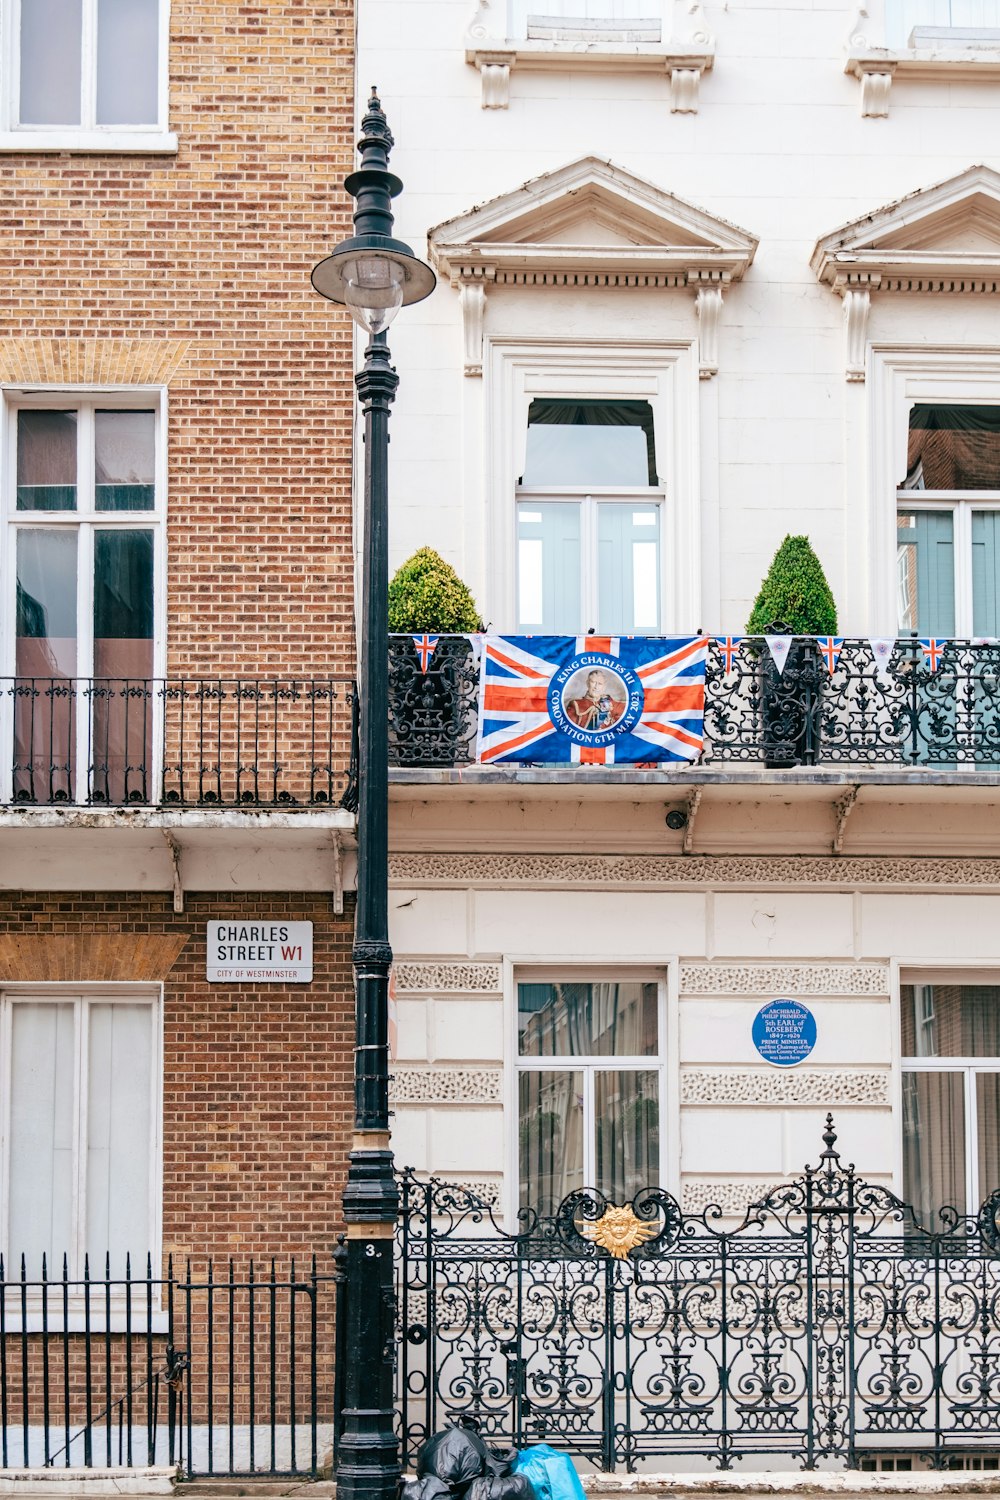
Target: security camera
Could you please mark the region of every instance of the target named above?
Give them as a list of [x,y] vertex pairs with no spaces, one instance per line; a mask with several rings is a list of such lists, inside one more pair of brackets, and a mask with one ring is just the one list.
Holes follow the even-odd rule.
[[688,815],[684,810],[678,809],[672,809],[666,813],[665,821],[666,826],[673,831],[678,831],[683,829],[687,826],[688,820]]

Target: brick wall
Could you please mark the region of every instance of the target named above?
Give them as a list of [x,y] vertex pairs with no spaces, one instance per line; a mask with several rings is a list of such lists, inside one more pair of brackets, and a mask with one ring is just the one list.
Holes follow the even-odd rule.
[[[354,904],[339,919],[332,915],[328,896],[187,894],[185,914],[173,914],[170,895],[115,895],[22,895],[0,899],[0,984],[55,977],[39,971],[37,954],[58,955],[61,981],[123,979],[121,943],[131,947],[131,977],[164,983],[163,1164],[163,1252],[196,1257],[300,1256],[332,1247],[341,1218],[340,1206],[352,1120],[353,998],[350,962]],[[283,918],[314,922],[314,979],[312,985],[209,985],[205,978],[205,927],[208,920],[252,920],[273,917],[278,905]],[[17,944],[4,944],[7,934],[17,934]]]
[[350,492],[352,390],[350,320],[311,291],[309,269],[349,228],[349,205],[340,184],[353,159],[352,69],[353,6],[300,0],[172,0],[170,125],[180,139],[177,156],[4,154],[0,159],[0,332],[0,379],[27,383],[166,381],[169,392],[168,670],[172,673],[279,676],[352,673],[352,599]]

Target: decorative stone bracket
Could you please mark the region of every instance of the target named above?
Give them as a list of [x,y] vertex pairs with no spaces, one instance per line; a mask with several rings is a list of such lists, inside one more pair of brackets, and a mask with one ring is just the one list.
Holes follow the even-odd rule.
[[890,89],[897,66],[897,60],[879,56],[861,57],[854,56],[848,59],[845,71],[857,78],[861,83],[860,111],[863,118],[888,118]]
[[845,369],[847,381],[856,383],[865,381],[867,343],[871,306],[871,291],[879,286],[882,277],[877,274],[862,273],[855,275],[849,273],[836,276],[832,288],[843,300],[845,335]]

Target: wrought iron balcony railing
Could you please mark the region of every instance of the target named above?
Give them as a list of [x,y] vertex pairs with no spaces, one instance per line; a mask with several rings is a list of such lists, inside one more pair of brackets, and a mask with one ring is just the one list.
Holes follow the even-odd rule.
[[0,805],[151,806],[235,808],[327,806],[350,802],[354,783],[353,735],[354,687],[347,679],[88,679],[17,677],[0,679],[0,734],[5,750],[0,766]]
[[[744,637],[736,650],[709,636],[702,766],[739,762],[773,767],[854,765],[983,769],[1000,769],[1000,641],[938,640],[929,656],[918,639],[897,639],[886,662],[878,663],[868,638],[845,638],[825,654],[813,637],[793,637],[783,671],[779,673],[762,637]],[[389,670],[391,760],[400,767],[444,767],[475,762],[478,712],[479,661],[474,641],[465,636],[441,636],[425,668],[412,636],[390,637]]]

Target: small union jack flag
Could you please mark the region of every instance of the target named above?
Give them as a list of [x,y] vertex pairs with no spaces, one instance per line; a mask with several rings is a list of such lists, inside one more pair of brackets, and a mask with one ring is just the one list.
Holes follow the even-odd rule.
[[938,638],[920,638],[919,642],[924,654],[926,664],[932,674],[937,671],[946,645],[946,641]]
[[831,677],[836,669],[843,644],[843,638],[835,637],[817,637],[818,648]]
[[727,675],[734,670],[735,657],[740,654],[743,637],[723,636],[716,636],[715,638],[723,663],[724,671]]
[[436,635],[423,634],[411,636],[420,662],[421,672],[426,674],[432,657],[440,637]]

